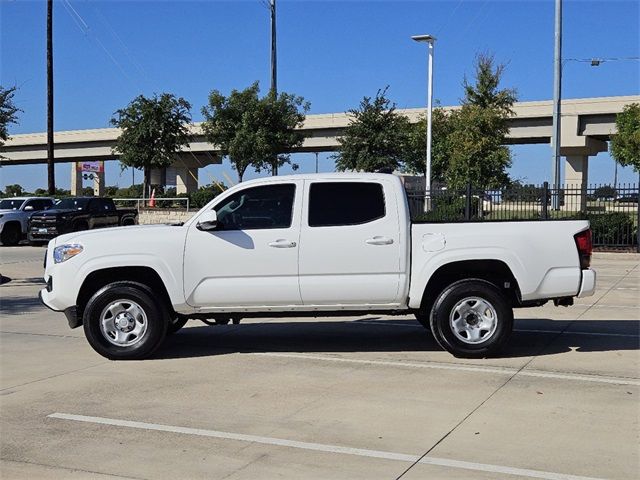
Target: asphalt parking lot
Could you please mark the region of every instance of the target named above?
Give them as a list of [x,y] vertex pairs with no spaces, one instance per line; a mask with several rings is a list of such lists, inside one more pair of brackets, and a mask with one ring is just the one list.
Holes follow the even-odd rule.
[[570,308],[543,307],[516,311],[516,329],[504,357],[482,360],[460,360],[439,349],[429,333],[410,317],[357,317],[342,319],[281,319],[246,321],[238,325],[208,327],[194,321],[166,342],[153,359],[139,362],[110,362],[92,352],[80,329],[70,330],[63,315],[49,312],[35,298],[41,286],[43,248],[26,247],[0,248],[0,273],[12,280],[0,287],[0,352],[1,478],[6,479],[60,478],[213,479],[354,479],[497,479],[538,478],[556,480],[586,478],[630,479],[640,477],[640,254],[595,254],[593,264],[599,275],[597,294]]

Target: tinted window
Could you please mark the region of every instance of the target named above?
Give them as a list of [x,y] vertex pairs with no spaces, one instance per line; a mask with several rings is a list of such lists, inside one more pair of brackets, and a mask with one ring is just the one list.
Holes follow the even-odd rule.
[[248,188],[234,194],[215,207],[220,230],[241,230],[287,228],[291,226],[295,187],[294,183],[277,185]]
[[67,209],[82,210],[86,209],[90,199],[86,198],[67,198],[62,200],[55,204],[55,208],[60,209]]
[[47,207],[51,205],[51,201],[49,200],[33,200],[27,205],[31,205],[35,211],[43,210]]
[[309,226],[313,227],[363,224],[381,218],[385,216],[385,207],[383,189],[381,184],[375,183],[349,182],[313,183],[310,188]]
[[98,205],[97,209],[101,211],[114,211],[115,207],[113,201],[110,199],[97,199],[93,201],[99,202],[98,203]]
[[19,208],[24,203],[24,199],[16,200],[5,199],[0,201],[0,209],[15,210]]

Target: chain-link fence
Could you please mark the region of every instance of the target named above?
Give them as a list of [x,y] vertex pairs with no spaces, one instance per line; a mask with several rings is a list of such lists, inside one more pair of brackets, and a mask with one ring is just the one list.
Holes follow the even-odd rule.
[[407,195],[413,222],[453,222],[555,220],[586,219],[590,220],[593,233],[594,246],[615,249],[621,248],[639,251],[638,226],[640,222],[638,209],[639,195],[638,185],[632,184],[619,185],[615,188],[607,185],[575,186],[564,186],[559,189],[552,189],[547,182],[541,185],[518,186],[496,190],[487,190],[477,189],[470,186],[463,190],[454,190],[446,189],[434,190],[428,195],[423,192],[408,191]]

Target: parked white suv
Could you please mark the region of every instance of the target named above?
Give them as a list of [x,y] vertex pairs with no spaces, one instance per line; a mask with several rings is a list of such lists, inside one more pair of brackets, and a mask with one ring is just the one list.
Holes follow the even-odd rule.
[[354,173],[283,176],[245,182],[221,194],[184,224],[129,227],[62,235],[51,241],[47,251],[45,277],[48,286],[39,293],[44,304],[57,311],[64,311],[72,328],[82,324],[88,341],[97,352],[110,359],[145,358],[162,343],[168,330],[173,332],[191,318],[225,321],[237,317],[350,315],[367,313],[400,314],[412,313],[431,330],[440,345],[457,356],[482,357],[492,354],[507,341],[513,325],[512,308],[540,305],[549,300],[562,305],[572,304],[572,297],[593,295],[596,273],[590,269],[591,239],[588,221],[552,221],[411,223],[404,187],[395,175]]

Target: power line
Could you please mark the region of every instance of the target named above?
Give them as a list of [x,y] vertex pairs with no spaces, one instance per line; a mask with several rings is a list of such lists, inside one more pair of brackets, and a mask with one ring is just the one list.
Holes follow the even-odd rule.
[[93,32],[87,23],[84,19],[71,4],[69,0],[63,0],[62,4],[67,12],[69,14],[85,37],[89,38],[96,42],[99,46],[114,64],[129,81],[133,82],[133,79],[130,77],[122,66],[97,36]]

